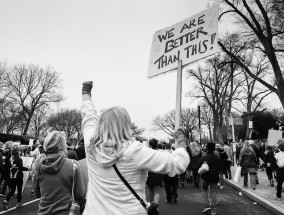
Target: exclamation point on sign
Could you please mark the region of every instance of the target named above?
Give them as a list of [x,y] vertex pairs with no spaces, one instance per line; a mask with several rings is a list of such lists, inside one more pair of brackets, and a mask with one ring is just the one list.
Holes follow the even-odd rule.
[[216,33],[215,33],[211,35],[211,46],[210,50],[214,49],[213,48],[213,45],[216,37]]

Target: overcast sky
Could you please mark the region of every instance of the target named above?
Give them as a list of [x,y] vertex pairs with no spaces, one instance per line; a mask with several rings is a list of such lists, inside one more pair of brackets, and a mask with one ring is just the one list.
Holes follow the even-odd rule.
[[[209,0],[79,0],[49,0],[45,1],[33,0],[0,0],[0,24],[1,28],[0,41],[0,60],[6,60],[9,64],[18,63],[30,63],[37,64],[43,67],[50,65],[61,74],[63,81],[63,93],[67,100],[61,106],[79,109],[81,98],[81,85],[83,81],[91,80],[94,82],[93,99],[98,110],[108,108],[116,105],[125,107],[129,112],[133,122],[140,127],[149,129],[152,121],[155,117],[175,108],[176,78],[175,72],[162,75],[151,79],[147,78],[148,66],[152,37],[155,32],[192,16],[205,9]],[[183,96],[182,106],[196,106],[196,102]],[[191,84],[184,77],[183,94],[189,89]],[[156,135],[146,130],[145,135],[153,137]],[[166,135],[156,134],[158,138]]]

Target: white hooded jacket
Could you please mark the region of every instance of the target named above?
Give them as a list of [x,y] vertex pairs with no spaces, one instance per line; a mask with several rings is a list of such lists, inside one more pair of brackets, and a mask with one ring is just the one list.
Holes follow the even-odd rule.
[[148,171],[164,174],[171,176],[183,173],[186,169],[189,163],[189,155],[183,147],[177,148],[173,153],[163,152],[145,147],[139,141],[130,141],[126,143],[120,155],[116,155],[111,148],[102,146],[96,148],[92,143],[98,119],[97,113],[93,103],[89,98],[82,102],[81,108],[82,120],[82,128],[85,146],[89,180],[87,194],[87,200],[85,209],[83,215],[91,215],[95,214],[104,215],[145,215],[147,212],[136,198],[120,179],[112,166],[115,162],[117,167],[123,176],[141,198],[146,202],[145,191],[145,187]]

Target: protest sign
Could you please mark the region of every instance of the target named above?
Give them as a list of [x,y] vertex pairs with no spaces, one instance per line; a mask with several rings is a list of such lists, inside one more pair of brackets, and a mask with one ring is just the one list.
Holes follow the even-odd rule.
[[178,68],[178,61],[182,60],[183,66],[211,55],[217,52],[217,40],[218,26],[219,4],[216,5],[189,18],[174,25],[156,32],[153,37],[148,70],[148,78],[173,70]]
[[[21,157],[23,161],[23,166],[26,167],[31,167],[33,161],[33,157]],[[23,171],[23,181],[22,192],[23,192],[26,186],[27,181],[29,176],[29,171]]]
[[283,133],[281,132],[283,131],[275,130],[270,129],[269,131],[268,129],[268,145],[273,146],[273,145],[277,145],[277,141],[282,138]]

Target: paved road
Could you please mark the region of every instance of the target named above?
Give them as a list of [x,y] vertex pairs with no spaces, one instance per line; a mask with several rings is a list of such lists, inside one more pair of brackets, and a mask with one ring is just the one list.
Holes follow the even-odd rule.
[[[179,188],[178,191],[179,195],[178,200],[178,204],[170,204],[165,202],[165,193],[162,187],[161,194],[161,198],[159,207],[161,215],[197,215],[201,214],[204,207],[203,201],[201,196],[200,189],[194,188],[192,184],[186,183],[184,188]],[[225,190],[220,190],[218,198],[219,200],[218,210],[218,214],[231,215],[273,215],[261,206],[256,204],[246,197],[238,195],[237,191],[228,186],[223,189]],[[38,201],[35,201],[35,198],[29,195],[31,188],[31,181],[28,181],[27,187],[26,187],[23,199],[23,203],[34,201],[36,202],[29,203],[21,208],[14,209],[10,211],[3,211],[2,206],[0,206],[0,214],[11,215],[37,215]],[[15,206],[16,202],[15,198],[10,201],[9,206],[11,209]],[[3,196],[0,200],[4,199]]]

